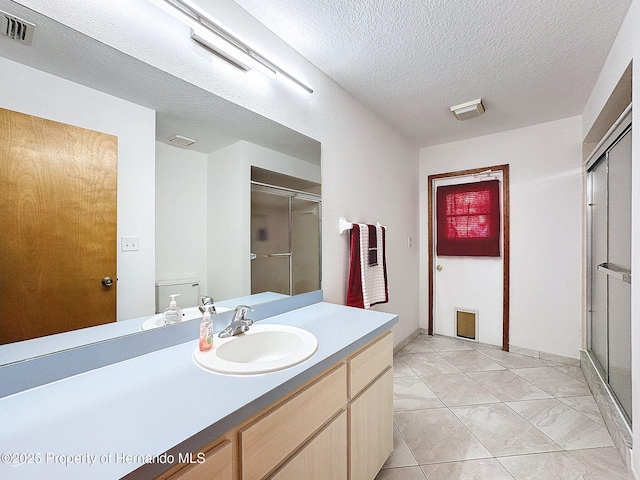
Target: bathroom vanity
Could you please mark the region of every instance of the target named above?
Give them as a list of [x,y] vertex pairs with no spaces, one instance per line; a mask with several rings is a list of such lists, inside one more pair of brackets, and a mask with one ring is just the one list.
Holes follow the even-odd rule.
[[0,453],[6,452],[0,465],[0,477],[9,479],[54,478],[131,479],[195,479],[256,480],[261,478],[288,479],[302,478],[372,480],[392,450],[392,327],[398,320],[396,315],[318,302],[262,319],[258,322],[297,326],[314,334],[319,346],[312,358],[290,368],[261,375],[222,375],[199,368],[192,357],[198,343],[196,339],[109,365],[0,399]]

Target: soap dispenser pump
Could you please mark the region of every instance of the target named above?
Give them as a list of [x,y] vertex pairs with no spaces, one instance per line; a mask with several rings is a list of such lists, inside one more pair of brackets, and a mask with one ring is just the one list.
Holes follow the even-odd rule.
[[215,307],[212,305],[204,305],[205,310],[203,316],[200,326],[200,331],[199,350],[202,352],[210,351],[213,347],[213,339],[214,331],[213,333],[212,311]]
[[169,306],[163,313],[164,323],[166,325],[174,324],[179,323],[182,319],[183,314],[181,309],[177,305],[175,298],[181,294],[168,295],[171,299]]

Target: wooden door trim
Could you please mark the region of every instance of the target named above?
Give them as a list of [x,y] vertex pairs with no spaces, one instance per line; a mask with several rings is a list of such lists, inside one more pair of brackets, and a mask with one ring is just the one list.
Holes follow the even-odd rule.
[[502,350],[509,351],[509,326],[510,294],[510,247],[509,240],[510,236],[509,211],[509,164],[437,174],[428,176],[428,303],[428,334],[433,336],[434,318],[434,284],[433,280],[434,244],[433,199],[434,199],[433,182],[440,179],[478,174],[489,170],[502,172],[503,190],[503,304],[503,321]]

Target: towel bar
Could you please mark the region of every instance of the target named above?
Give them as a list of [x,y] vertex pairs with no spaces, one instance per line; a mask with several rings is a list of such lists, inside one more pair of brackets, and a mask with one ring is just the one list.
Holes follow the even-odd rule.
[[[340,234],[344,234],[347,230],[351,230],[353,226],[353,223],[348,221],[345,217],[340,217],[339,220],[339,232]],[[383,227],[386,229],[387,227],[378,222],[377,221],[376,226]]]

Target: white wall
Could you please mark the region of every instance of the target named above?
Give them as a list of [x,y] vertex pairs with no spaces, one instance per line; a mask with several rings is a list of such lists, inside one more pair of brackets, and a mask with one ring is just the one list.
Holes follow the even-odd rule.
[[421,228],[420,316],[422,328],[426,328],[428,319],[427,236],[427,176],[433,174],[504,164],[510,165],[510,250],[511,254],[510,283],[510,345],[576,358],[581,347],[582,196],[580,116],[567,119],[452,143],[425,148],[420,150]]
[[[640,72],[638,68],[640,58],[640,1],[633,0],[624,22],[584,110],[583,117],[583,137],[586,136],[599,115],[627,66],[633,61],[633,99],[640,99]],[[637,131],[633,134],[632,147],[632,271],[640,273],[640,136]],[[636,426],[640,424],[640,364],[640,282],[634,282],[631,287],[632,293],[632,343],[633,415],[632,423]],[[633,448],[632,464],[637,476],[640,471],[640,448]],[[640,109],[635,108],[632,114],[632,123],[640,126]],[[636,446],[640,445],[640,428],[634,428],[633,439]]]
[[0,57],[0,107],[56,121],[113,135],[118,137],[118,186],[117,233],[119,242],[120,236],[138,236],[140,240],[140,250],[136,252],[121,252],[118,244],[117,268],[118,272],[117,307],[117,319],[122,320],[154,313],[155,230],[154,225],[155,197],[154,162],[155,112],[151,110],[5,59]]
[[[347,278],[348,238],[338,234],[338,218],[343,215],[354,221],[372,223],[378,221],[388,226],[388,267],[390,303],[373,308],[400,314],[400,323],[395,330],[395,341],[399,342],[418,327],[418,248],[407,248],[407,237],[418,238],[418,222],[417,149],[409,142],[303,57],[283,42],[231,0],[217,1],[211,14],[274,60],[310,83],[316,91],[309,94],[284,80],[270,79],[257,72],[243,73],[221,62],[190,40],[188,29],[147,2],[87,0],[80,5],[75,0],[20,0],[22,4],[190,82],[322,142],[323,226],[323,286],[326,301],[344,304]],[[119,18],[115,24],[108,19]]]
[[207,294],[207,242],[208,232],[207,209],[207,155],[182,148],[171,146],[161,142],[156,142],[156,280],[166,280],[192,278],[200,280],[200,294]]
[[208,182],[209,188],[207,200],[210,207],[208,212],[209,232],[210,238],[216,238],[216,242],[209,242],[208,247],[209,266],[208,278],[209,294],[215,299],[223,299],[234,298],[250,294],[251,285],[250,274],[250,237],[247,233],[250,229],[250,166],[245,164],[243,157],[243,142],[238,142],[229,146],[209,154]]

